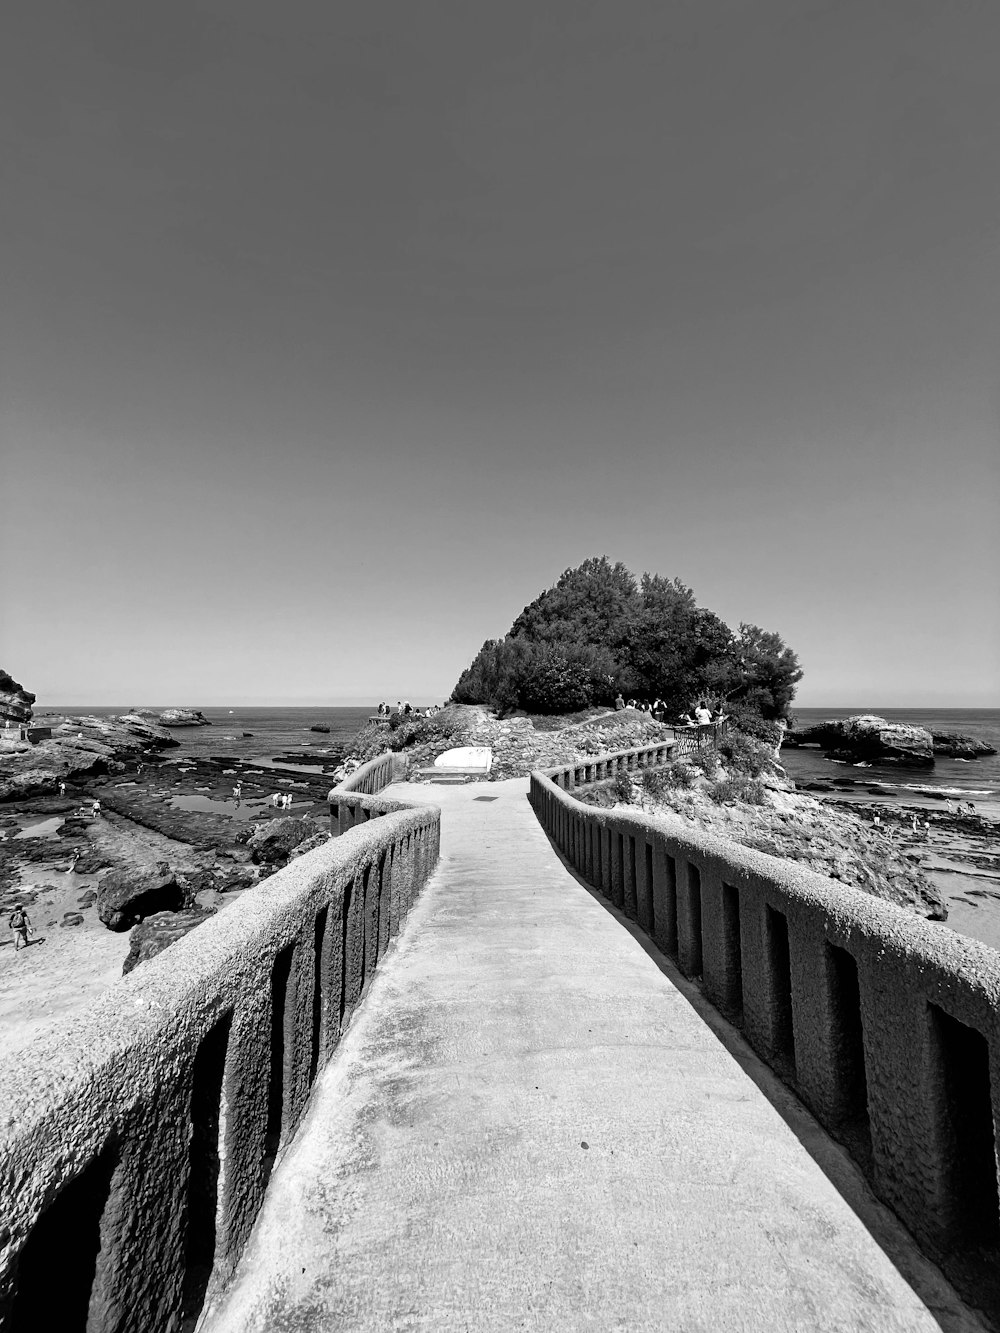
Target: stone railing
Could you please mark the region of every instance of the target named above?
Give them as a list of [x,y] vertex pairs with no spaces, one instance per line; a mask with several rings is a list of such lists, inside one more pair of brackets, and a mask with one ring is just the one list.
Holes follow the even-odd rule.
[[411,808],[403,803],[374,799],[382,789],[393,782],[403,780],[408,770],[408,760],[400,753],[386,752],[361,766],[328,793],[332,831],[336,835],[378,816]]
[[60,1025],[0,1065],[0,1330],[97,1330],[103,1333],[176,1333],[192,1327],[204,1303],[231,1275],[257,1214],[276,1157],[295,1133],[316,1077],[339,1041],[380,960],[438,859],[440,814],[436,808],[395,807],[375,822],[306,854],[120,981],[82,1014]]
[[625,751],[605,753],[588,760],[564,768],[545,770],[546,775],[551,782],[566,790],[612,779],[621,774],[661,766],[671,759],[675,744],[674,740],[666,740],[658,743]]
[[537,817],[573,868],[652,938],[705,993],[856,1158],[879,1193],[964,1293],[995,1317],[1000,1310],[1000,1214],[995,1127],[1000,1121],[1000,954],[988,947],[792,862],[747,849],[731,841],[619,808],[606,810],[578,802],[568,791],[591,780],[644,766],[643,752],[633,751],[531,775],[530,798]]

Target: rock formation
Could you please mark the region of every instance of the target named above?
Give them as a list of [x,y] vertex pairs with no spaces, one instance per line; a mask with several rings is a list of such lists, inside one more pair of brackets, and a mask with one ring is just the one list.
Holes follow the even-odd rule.
[[137,866],[110,870],[98,888],[98,914],[101,921],[112,931],[125,931],[139,921],[156,913],[175,912],[185,906],[185,896],[173,872],[164,861],[155,866]]
[[0,722],[7,720],[18,723],[28,721],[32,716],[32,709],[36,696],[28,692],[5,671],[0,668]]
[[317,834],[317,826],[313,821],[296,817],[285,817],[272,820],[252,834],[247,843],[253,862],[273,866],[285,865],[297,847]]
[[162,711],[159,716],[159,722],[161,726],[174,728],[212,725],[210,721],[203,716],[202,712],[198,710],[179,708],[169,708]]
[[928,768],[934,764],[933,734],[923,728],[893,723],[874,715],[859,715],[848,719],[827,721],[800,731],[787,732],[783,743],[791,748],[803,745],[817,745],[831,757],[854,763],[867,763],[892,766]]
[[933,732],[933,753],[952,758],[973,759],[996,754],[997,750],[984,742],[962,734]]
[[55,718],[51,719],[52,737],[34,744],[4,740],[0,727],[0,802],[57,792],[60,782],[123,770],[126,760],[134,760],[149,752],[177,746],[177,742],[167,730],[135,714],[115,718],[81,717]]
[[210,917],[215,914],[215,908],[193,906],[176,912],[169,911],[157,912],[145,919],[131,930],[128,954],[123,964],[122,975],[126,975],[142,962],[148,961]]

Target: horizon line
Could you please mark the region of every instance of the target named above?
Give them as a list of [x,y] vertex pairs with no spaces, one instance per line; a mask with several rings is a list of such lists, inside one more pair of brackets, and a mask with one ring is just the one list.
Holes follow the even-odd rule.
[[[55,702],[36,698],[33,708],[121,708],[124,712],[135,708],[164,709],[168,708],[211,709],[240,706],[261,708],[276,707],[377,707],[379,700],[374,696],[351,695],[331,697],[305,696],[280,697],[238,696],[222,699],[162,703],[109,701],[72,699]],[[829,702],[802,702],[794,700],[789,710],[826,708],[841,711],[848,709],[862,713],[875,711],[880,708],[898,711],[905,709],[931,710],[935,709],[958,710],[1000,711],[1000,702],[974,702],[910,701],[862,705],[855,703]],[[409,702],[415,706],[425,707],[431,704],[447,702],[447,696],[424,694],[410,696]]]

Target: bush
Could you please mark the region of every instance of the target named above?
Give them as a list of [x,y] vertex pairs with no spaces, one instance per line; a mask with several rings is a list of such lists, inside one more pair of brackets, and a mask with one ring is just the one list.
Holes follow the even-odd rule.
[[625,773],[619,773],[612,784],[611,790],[614,795],[616,803],[629,804],[633,802],[633,788],[631,778]]
[[691,768],[701,772],[708,777],[712,777],[719,767],[719,759],[714,747],[707,746],[697,750],[686,756],[687,765]]
[[711,792],[713,799],[720,804],[731,802],[742,802],[747,804],[760,805],[766,804],[766,788],[759,780],[740,774],[734,774],[714,783]]
[[685,789],[692,786],[696,777],[695,771],[679,761],[672,761],[659,770],[648,770],[644,772],[641,779],[644,793],[653,799],[663,796],[668,790],[678,788]]
[[759,713],[744,705],[734,704],[729,710],[730,728],[727,735],[731,735],[734,729],[743,735],[751,737],[767,745],[774,747],[778,746],[783,736],[783,730],[778,723],[761,717]]
[[773,755],[769,748],[749,735],[739,730],[729,730],[719,744],[718,752],[723,759],[728,770],[740,773],[751,778],[756,778],[773,765]]
[[528,665],[520,681],[518,699],[521,707],[530,713],[555,714],[571,713],[588,707],[594,701],[590,670],[584,662],[572,661],[557,653],[546,652],[539,654],[534,662]]

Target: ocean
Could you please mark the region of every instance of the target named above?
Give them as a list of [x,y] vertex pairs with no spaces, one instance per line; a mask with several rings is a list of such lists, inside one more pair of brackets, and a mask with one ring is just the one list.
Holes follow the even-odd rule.
[[[281,707],[205,708],[201,710],[213,726],[175,729],[171,732],[181,747],[169,753],[174,757],[223,755],[245,760],[267,761],[277,754],[306,751],[344,751],[376,708],[375,702],[369,707]],[[967,802],[997,804],[1000,818],[1000,754],[966,762],[937,756],[933,770],[913,770],[874,766],[862,769],[826,759],[818,750],[782,750],[782,762],[791,778],[798,783],[850,776],[863,783],[877,783],[898,792],[900,800],[917,800],[930,790]],[[971,736],[1000,749],[1000,709],[871,709],[853,708],[795,708],[796,725],[802,728],[826,719],[843,718],[869,711],[894,721]],[[128,712],[128,706],[58,708],[50,705],[36,709],[36,717],[46,712],[106,716]],[[312,725],[329,726],[329,733],[312,732]]]
[[[331,752],[331,758],[345,751],[360,729],[377,708],[377,702],[368,707],[285,707],[202,708],[201,712],[212,726],[173,728],[170,732],[180,748],[165,752],[165,758],[222,756],[262,763],[268,763],[274,756],[294,752]],[[45,712],[106,717],[131,711],[128,706],[89,707],[79,706],[60,708],[54,704],[35,708],[35,716],[40,720]],[[329,726],[329,733],[312,732],[313,725]]]
[[[201,710],[212,726],[176,729],[171,732],[180,745],[163,756],[168,762],[190,757],[222,756],[269,766],[276,756],[306,752],[321,754],[334,764],[375,710],[371,707],[309,707],[205,708]],[[817,750],[782,750],[781,760],[789,777],[798,784],[849,776],[859,783],[857,789],[839,790],[838,799],[921,805],[941,811],[945,809],[943,797],[972,803],[986,819],[1000,823],[1000,754],[967,761],[937,757],[933,768],[911,770],[888,767],[860,767],[828,760]],[[954,854],[986,851],[992,846],[989,833],[975,840],[948,835],[924,849],[929,876],[944,893],[950,906],[948,926],[1000,950],[1000,887],[995,872],[979,868]],[[888,720],[922,726],[930,730],[968,735],[1000,748],[1000,709],[870,709],[856,708],[796,708],[796,723],[800,728],[826,719],[874,712]],[[46,706],[35,710],[39,718],[46,712],[104,716],[129,712],[129,706],[95,708]],[[873,797],[865,788],[876,783],[892,795]],[[329,732],[312,732],[313,725],[329,726]]]
[[[1000,754],[965,761],[936,756],[933,769],[903,769],[892,766],[861,767],[827,759],[820,751],[812,749],[782,749],[781,761],[789,777],[799,784],[811,781],[829,781],[837,777],[852,777],[860,783],[876,783],[891,790],[899,800],[914,804],[930,800],[938,807],[942,804],[932,793],[975,804],[981,813],[1000,819]],[[828,719],[840,719],[871,711],[889,721],[923,727],[933,732],[946,732],[967,735],[991,745],[1000,752],[1000,709],[870,709],[854,708],[793,708],[797,728],[802,729]]]

